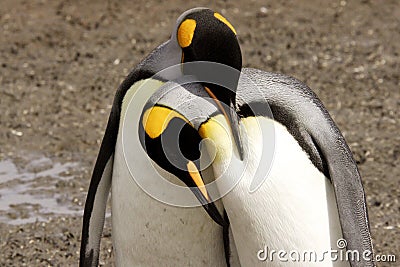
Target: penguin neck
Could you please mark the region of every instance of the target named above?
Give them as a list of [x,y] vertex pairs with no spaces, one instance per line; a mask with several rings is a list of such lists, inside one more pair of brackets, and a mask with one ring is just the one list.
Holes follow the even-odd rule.
[[181,48],[177,45],[177,41],[171,38],[171,39],[165,42],[158,47],[154,50],[139,64],[137,68],[146,71],[153,73],[158,79],[166,81],[170,80],[174,80],[182,76],[181,65],[180,66],[182,54]]
[[[217,179],[237,168],[242,168],[243,164],[240,161],[239,153],[234,142],[234,141],[230,126],[223,115],[220,114],[211,118],[200,126],[199,131],[200,136],[204,139],[208,153],[213,160],[212,165],[214,172],[215,178],[220,184],[222,179]],[[233,181],[238,179],[224,179],[225,185],[231,187]],[[233,162],[237,163],[232,166]]]

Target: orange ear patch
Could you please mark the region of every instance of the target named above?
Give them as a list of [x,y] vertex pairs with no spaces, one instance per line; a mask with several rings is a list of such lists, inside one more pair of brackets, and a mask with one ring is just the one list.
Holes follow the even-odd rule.
[[236,31],[230,22],[224,17],[220,14],[216,12],[214,14],[215,19],[216,18],[225,24],[233,31],[235,35],[237,34]]
[[179,118],[183,120],[188,123],[190,122],[187,119],[177,112],[168,108],[159,106],[155,106],[145,111],[143,115],[142,124],[147,134],[153,139],[159,137],[164,131],[167,127],[170,121],[174,118]]
[[180,25],[178,29],[177,37],[179,45],[183,48],[187,47],[191,44],[196,26],[196,21],[193,19],[185,19]]

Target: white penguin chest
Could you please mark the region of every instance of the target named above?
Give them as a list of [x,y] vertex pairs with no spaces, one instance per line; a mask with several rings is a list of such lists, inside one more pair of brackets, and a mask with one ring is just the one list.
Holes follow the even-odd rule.
[[[332,263],[329,257],[322,255],[326,251],[337,248],[336,243],[342,236],[335,197],[331,183],[313,164],[297,142],[284,126],[268,118],[260,118],[250,117],[242,120],[242,129],[246,131],[245,150],[245,157],[244,162],[240,162],[234,155],[224,174],[220,172],[222,164],[214,165],[214,172],[218,175],[234,177],[240,174],[241,178],[237,184],[223,199],[223,203],[230,219],[232,230],[240,260],[242,266],[348,266],[348,263]],[[288,256],[291,251],[302,253],[308,251],[315,251],[319,257],[317,262],[293,260]],[[266,175],[265,179],[255,192],[250,192],[250,188],[254,189],[254,179],[262,181],[258,175]],[[280,260],[275,252],[275,257],[270,255],[272,250],[277,252],[281,250],[285,251],[287,260]],[[262,153],[271,153],[271,160]],[[258,256],[261,251],[261,261]]]

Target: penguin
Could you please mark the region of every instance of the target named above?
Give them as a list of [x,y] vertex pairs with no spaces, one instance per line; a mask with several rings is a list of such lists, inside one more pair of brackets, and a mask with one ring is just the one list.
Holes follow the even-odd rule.
[[[370,232],[365,195],[357,165],[343,136],[326,109],[312,90],[303,83],[291,77],[259,70],[243,68],[236,93],[237,112],[241,118],[239,122],[244,149],[243,162],[235,149],[230,149],[232,136],[225,129],[228,123],[219,115],[208,120],[198,129],[202,138],[210,138],[217,148],[211,148],[218,151],[213,166],[215,177],[230,177],[231,181],[240,174],[239,181],[229,193],[221,200],[228,215],[240,261],[243,266],[283,266],[290,263],[302,266],[374,266]],[[267,254],[272,250],[289,252],[296,251],[292,260],[287,254],[282,261]],[[301,261],[301,254],[310,250],[316,252],[317,260]],[[346,259],[345,255],[347,251],[358,251],[359,257]],[[339,251],[333,256],[320,256],[333,250]],[[221,183],[219,188],[228,186]],[[365,252],[367,257],[361,256]]]
[[[112,235],[116,266],[192,266],[209,265],[222,266],[227,265],[223,234],[229,232],[220,203],[214,201],[204,189],[205,173],[200,177],[194,170],[199,168],[197,161],[187,161],[183,169],[175,168],[168,165],[167,158],[159,157],[161,148],[157,146],[157,137],[169,135],[162,132],[166,129],[155,124],[160,121],[157,115],[153,123],[143,126],[140,118],[141,112],[151,95],[164,87],[174,85],[179,88],[186,87],[172,82],[183,75],[196,75],[196,68],[172,67],[182,63],[210,61],[241,71],[241,53],[234,28],[222,15],[207,8],[195,8],[185,12],[179,17],[169,40],[155,49],[133,69],[117,90],[91,179],[84,210],[80,252],[80,266],[97,266],[99,261],[99,250],[108,196],[111,188],[112,194]],[[165,180],[189,186],[200,207],[185,208],[173,206],[161,202],[149,195],[134,180],[129,166],[133,166],[134,171],[140,170],[140,177],[146,181]],[[221,110],[228,121],[237,146],[241,148],[239,137],[238,118],[236,113],[227,113],[227,108],[221,106],[221,99],[233,108],[236,104],[233,92],[230,96],[218,93],[222,90],[213,84],[207,84],[207,93]],[[140,127],[153,133],[149,147],[141,147],[140,132],[136,131]],[[237,84],[240,75],[231,75],[228,79]],[[195,131],[190,127],[185,127],[188,137]],[[127,162],[125,154],[132,155],[134,162]],[[122,129],[130,129],[126,136],[124,140]],[[134,146],[127,150],[125,141]],[[197,154],[194,148],[190,155],[194,158]],[[158,187],[155,181],[151,186]],[[233,42],[225,41],[237,39]]]
[[[182,139],[182,146],[192,150],[201,146],[203,141],[209,153],[214,155],[212,162],[213,175],[230,224],[231,236],[227,233],[229,241],[227,251],[232,247],[241,266],[285,266],[289,265],[304,266],[374,266],[372,246],[365,195],[358,169],[350,150],[343,136],[325,108],[313,91],[303,83],[292,77],[243,67],[235,94],[235,111],[239,117],[239,132],[243,150],[243,158],[240,154],[228,120],[212,101],[203,101],[207,96],[201,89],[171,90],[165,93],[156,101],[150,99],[151,106],[160,105],[179,115],[184,125],[196,129]],[[192,170],[201,176],[202,170]],[[197,85],[205,91],[204,85]],[[354,257],[348,255],[356,253]]]
[[[181,147],[195,149],[204,143],[209,153],[214,155],[212,166],[214,178],[226,213],[224,220],[230,223],[230,231],[224,231],[225,249],[230,264],[229,252],[231,248],[242,266],[285,266],[289,264],[300,266],[375,266],[364,190],[356,163],[342,134],[317,96],[307,85],[291,77],[244,67],[240,72],[238,81],[233,91],[220,85],[209,88],[212,83],[199,84],[215,102],[202,102],[205,96],[195,90],[171,90],[156,101],[170,112],[178,114],[184,129],[192,127],[198,132],[185,130]],[[191,105],[181,105],[175,99],[187,99]],[[202,172],[197,166],[191,170],[202,178]],[[225,45],[236,41],[232,39],[225,39]],[[212,108],[215,103],[223,108]],[[188,71],[195,76],[200,72]],[[177,175],[184,182],[185,177]],[[152,154],[151,148],[146,153]]]

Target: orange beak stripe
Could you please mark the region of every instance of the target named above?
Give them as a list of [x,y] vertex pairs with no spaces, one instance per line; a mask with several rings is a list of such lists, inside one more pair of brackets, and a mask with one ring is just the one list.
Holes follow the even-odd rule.
[[206,92],[210,95],[211,99],[212,97],[213,99],[216,103],[219,109],[220,109],[227,121],[230,121],[228,116],[220,101],[219,100],[211,90],[207,87],[205,87]]
[[205,198],[209,201],[210,201],[206,188],[202,179],[200,175],[199,171],[195,165],[192,161],[187,162],[187,166],[189,173],[196,185],[199,189]]

